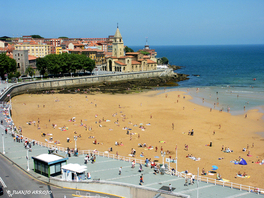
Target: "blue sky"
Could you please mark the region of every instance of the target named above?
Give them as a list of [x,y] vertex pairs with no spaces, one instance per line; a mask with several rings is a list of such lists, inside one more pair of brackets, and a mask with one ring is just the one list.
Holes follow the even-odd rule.
[[114,34],[118,23],[119,23],[119,28],[124,40],[124,44],[129,46],[144,45],[147,36],[149,45],[198,45],[231,44],[264,44],[264,0],[166,0],[163,1],[159,0],[98,0],[94,1],[90,0],[48,0],[44,1],[40,0],[0,0],[0,15],[1,19],[0,28],[0,36],[16,36],[38,34],[44,37],[51,38],[56,38],[60,36],[89,38],[90,37],[107,37]]

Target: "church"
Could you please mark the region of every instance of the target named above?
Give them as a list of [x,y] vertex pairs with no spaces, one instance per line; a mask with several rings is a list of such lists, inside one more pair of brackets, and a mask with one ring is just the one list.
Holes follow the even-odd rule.
[[107,57],[107,62],[106,66],[101,67],[104,71],[121,72],[125,73],[130,72],[137,72],[155,70],[157,69],[157,62],[152,60],[151,61],[151,56],[142,54],[143,53],[137,52],[129,52],[125,54],[124,49],[124,43],[120,32],[118,26],[115,34],[113,38],[112,49],[112,56]]

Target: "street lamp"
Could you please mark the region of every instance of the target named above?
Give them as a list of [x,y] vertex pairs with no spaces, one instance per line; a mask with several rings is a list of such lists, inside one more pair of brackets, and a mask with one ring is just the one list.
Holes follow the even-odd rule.
[[27,151],[27,171],[30,171],[29,166],[29,148],[28,145],[26,149]]
[[161,156],[163,157],[163,164],[161,168],[165,169],[164,160],[164,158],[166,154],[165,150],[164,152],[161,152]]
[[4,133],[2,133],[2,137],[3,149],[3,154],[5,154],[4,139]]
[[74,135],[75,147],[75,152],[77,149],[77,138],[79,137],[75,136]]

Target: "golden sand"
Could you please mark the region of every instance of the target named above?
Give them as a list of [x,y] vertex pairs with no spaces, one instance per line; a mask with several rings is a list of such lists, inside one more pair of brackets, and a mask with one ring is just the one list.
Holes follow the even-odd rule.
[[[212,165],[219,166],[217,172],[221,174],[222,178],[238,183],[264,188],[264,166],[254,163],[259,159],[264,160],[264,138],[255,133],[264,131],[263,115],[255,110],[247,111],[247,119],[243,115],[233,116],[226,112],[221,112],[197,105],[189,101],[192,97],[181,92],[171,92],[158,94],[157,90],[138,94],[122,95],[109,95],[105,94],[89,95],[74,94],[26,95],[15,96],[12,101],[13,109],[13,120],[17,127],[22,126],[24,136],[44,142],[53,136],[53,141],[60,141],[60,146],[74,148],[74,135],[82,135],[78,138],[77,145],[79,150],[94,150],[105,151],[112,147],[114,152],[127,157],[133,147],[137,151],[136,158],[141,159],[150,158],[154,161],[154,156],[159,156],[159,162],[163,163],[160,153],[161,145],[164,151],[171,151],[166,157],[175,158],[175,147],[178,146],[178,171],[188,170],[193,173],[197,173],[197,169],[208,171],[212,169]],[[245,166],[235,165],[229,161],[239,158],[240,155],[249,164]],[[238,171],[248,174],[251,178],[235,178]],[[154,146],[152,150],[138,147],[138,143]],[[221,151],[222,145],[231,149],[233,153],[225,153]],[[247,148],[247,143],[252,157],[247,157],[247,152],[242,152],[243,147]],[[186,157],[190,153],[201,161],[195,161]],[[128,135],[124,127],[131,128],[132,135]],[[84,126],[93,128],[90,131],[81,126],[81,119]],[[35,121],[37,126],[26,124],[30,121]],[[188,131],[194,129],[194,136],[188,135]],[[122,142],[124,146],[115,146],[115,142]],[[41,133],[52,134],[51,136],[41,137]],[[76,122],[68,122],[72,117],[76,117]],[[65,126],[69,129],[65,131],[58,129]],[[140,123],[144,126],[146,130],[139,129]],[[96,145],[92,144],[95,139],[100,143]],[[67,137],[71,139],[70,143],[65,142]],[[184,150],[186,143],[189,151]],[[212,141],[212,147],[206,146]],[[139,156],[142,151],[145,157]],[[57,125],[54,130],[52,124]],[[157,145],[158,151],[154,152]],[[175,163],[170,165],[175,168]],[[216,175],[208,177],[216,178]],[[251,148],[253,142],[255,147]],[[174,123],[174,130],[171,124]],[[38,118],[40,123],[38,128]],[[96,138],[88,138],[92,136]]]

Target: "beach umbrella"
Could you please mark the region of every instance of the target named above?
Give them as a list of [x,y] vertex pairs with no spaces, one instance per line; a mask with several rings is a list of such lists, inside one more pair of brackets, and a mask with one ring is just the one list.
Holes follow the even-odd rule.
[[219,168],[217,166],[213,165],[212,167],[213,169],[211,170],[217,170]]

